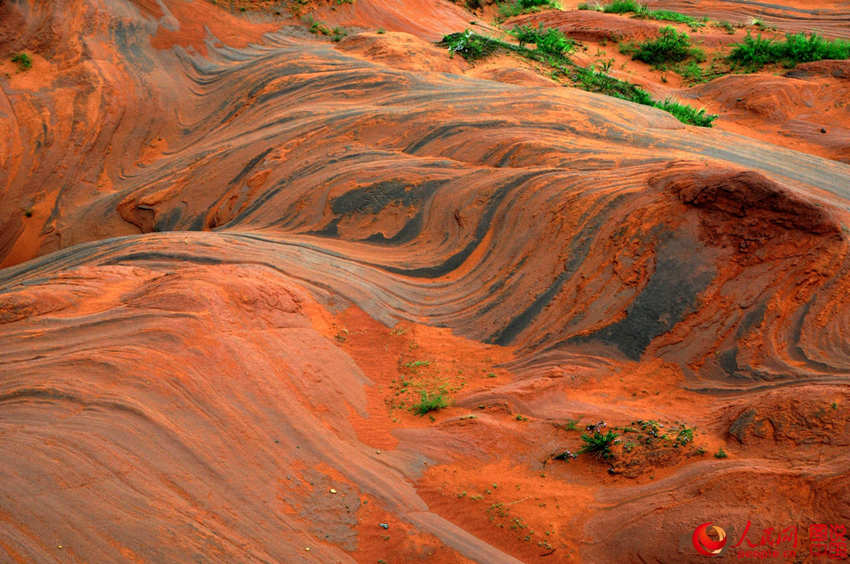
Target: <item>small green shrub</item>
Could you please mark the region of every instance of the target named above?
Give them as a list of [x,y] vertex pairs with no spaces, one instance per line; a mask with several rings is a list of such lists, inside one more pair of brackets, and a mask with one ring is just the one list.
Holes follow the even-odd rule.
[[579,452],[592,454],[600,458],[610,458],[612,455],[610,448],[614,443],[618,436],[618,434],[610,430],[603,434],[598,431],[594,431],[592,435],[584,434],[581,437],[585,444]]
[[607,13],[613,13],[620,14],[633,12],[638,14],[646,9],[644,7],[633,0],[616,0],[609,4],[603,7],[603,11]]
[[20,70],[22,71],[29,70],[32,66],[32,60],[30,56],[26,53],[22,53],[14,54],[11,59],[13,63],[17,63]]
[[518,39],[521,48],[530,43],[535,44],[537,49],[545,53],[562,56],[572,51],[574,47],[574,42],[565,36],[560,30],[553,28],[546,29],[541,25],[537,28],[530,26],[520,26],[516,27],[509,33]]
[[682,424],[678,431],[674,440],[674,446],[684,446],[692,442],[694,438],[694,428],[690,428]]
[[809,62],[826,59],[845,59],[850,58],[850,42],[838,39],[834,40],[827,40],[815,34],[807,36],[803,33],[786,35],[786,40],[777,44],[780,48],[780,56],[794,64],[801,62]]
[[574,47],[573,41],[565,37],[561,31],[557,29],[551,28],[538,35],[536,43],[538,49],[546,53],[557,55],[564,55],[570,52]]
[[448,35],[443,38],[442,42],[448,49],[451,55],[458,54],[470,61],[480,59],[492,53],[498,47],[498,42],[474,33],[470,30],[467,30],[462,33],[456,33]]
[[499,8],[499,19],[506,19],[511,17],[544,9],[557,9],[558,5],[552,0],[514,0],[511,4],[507,3],[501,4]]
[[724,459],[728,457],[727,453],[721,448],[714,454],[715,458],[722,459]]
[[775,62],[775,42],[771,39],[762,37],[761,34],[754,38],[748,33],[743,42],[735,45],[732,50],[729,56],[729,60],[737,64],[753,69],[758,69],[767,64]]
[[412,406],[413,412],[420,416],[448,407],[448,404],[442,392],[428,392],[424,390],[420,392],[420,401]]
[[748,34],[741,43],[735,45],[729,56],[730,61],[749,70],[757,70],[768,64],[779,63],[792,67],[799,63],[828,59],[850,59],[850,42],[841,39],[827,40],[815,34],[787,34],[785,40],[777,41],[767,38],[763,38],[760,34],[755,38]]
[[697,62],[691,60],[687,65],[680,67],[678,71],[681,76],[687,80],[693,82],[702,82],[704,79],[704,72]]
[[515,28],[508,32],[516,38],[520,46],[523,47],[527,44],[536,44],[538,36],[538,29],[542,31],[543,27],[541,23],[540,29],[535,27],[526,25],[513,27]]
[[676,31],[673,27],[665,26],[660,29],[660,36],[656,39],[643,42],[637,45],[632,54],[632,58],[654,65],[670,62],[680,62],[692,56],[698,56],[702,53],[691,47],[690,38],[686,33]]

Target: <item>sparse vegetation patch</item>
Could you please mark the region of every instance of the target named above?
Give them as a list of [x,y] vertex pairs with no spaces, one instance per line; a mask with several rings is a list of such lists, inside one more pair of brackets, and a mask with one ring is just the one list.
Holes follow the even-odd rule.
[[661,21],[668,21],[686,24],[693,30],[704,27],[708,20],[707,18],[700,19],[677,12],[668,10],[650,10],[645,6],[633,0],[615,0],[607,5],[583,3],[577,7],[581,10],[592,10],[601,11],[607,13],[622,14],[633,13],[637,18],[651,19]]
[[589,453],[601,458],[606,459],[613,456],[611,449],[619,435],[611,430],[603,433],[600,429],[596,428],[589,434],[582,434],[581,438],[585,443],[579,453]]
[[30,56],[26,53],[17,53],[12,56],[11,60],[18,65],[20,71],[24,71],[29,70],[32,66],[32,60]]
[[421,416],[427,414],[432,411],[436,411],[448,407],[448,403],[442,391],[436,392],[430,392],[423,390],[420,393],[420,400],[411,407],[412,411]]
[[537,43],[535,49],[526,48],[525,44],[544,36],[556,38],[560,36],[542,28],[518,28],[513,32],[518,39],[522,38],[522,45],[517,45],[475,33],[470,30],[445,36],[441,42],[452,54],[456,53],[471,61],[480,59],[499,50],[511,52],[528,59],[548,65],[552,70],[551,76],[555,79],[566,78],[570,84],[588,91],[601,93],[640,104],[652,106],[669,112],[682,122],[709,128],[717,116],[705,114],[705,110],[693,108],[672,100],[658,101],[654,100],[649,93],[635,85],[615,78],[592,67],[588,68],[578,66],[569,59],[567,47],[553,39],[551,44],[558,47],[543,47]]
[[711,127],[712,123],[716,120],[718,116],[714,114],[707,114],[705,108],[697,109],[692,106],[686,105],[669,98],[663,101],[657,101],[653,103],[654,106],[670,113],[682,122],[704,127]]
[[[585,427],[587,432],[580,435],[584,446],[577,452],[590,454],[608,463],[610,473],[632,478],[651,472],[654,468],[673,465],[689,457],[705,455],[705,448],[695,445],[696,429],[681,422],[666,429],[664,425],[654,420],[636,420],[625,426],[607,428],[604,421]],[[577,456],[569,450],[561,448],[551,455],[550,459],[568,462]]]
[[685,33],[676,31],[673,27],[665,26],[660,29],[660,36],[653,40],[648,40],[636,45],[630,44],[624,44],[620,47],[622,52],[631,55],[633,59],[642,61],[652,65],[661,65],[665,63],[680,62],[690,58],[698,60],[704,60],[704,54],[700,49],[692,47],[689,36]]
[[802,62],[810,62],[827,59],[850,59],[850,41],[838,39],[832,40],[825,39],[815,34],[797,34],[787,34],[785,40],[776,40],[748,34],[742,42],[734,46],[729,56],[731,62],[748,71],[757,71],[766,65],[780,63],[787,67],[792,67]]
[[558,5],[552,0],[515,0],[511,3],[502,3],[499,7],[499,19],[502,20],[519,15],[533,12],[545,9],[558,9]]
[[522,48],[527,44],[535,44],[537,49],[548,54],[563,56],[571,52],[574,48],[574,42],[565,36],[560,30],[552,28],[544,28],[542,24],[537,28],[530,26],[520,26],[516,27],[510,32],[518,41]]

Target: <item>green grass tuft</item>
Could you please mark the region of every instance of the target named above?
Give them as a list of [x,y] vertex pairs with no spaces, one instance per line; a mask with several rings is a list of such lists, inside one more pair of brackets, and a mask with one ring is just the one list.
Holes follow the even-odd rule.
[[545,9],[559,9],[554,0],[514,0],[514,3],[504,3],[499,6],[499,19],[505,19],[519,15]]
[[654,107],[661,109],[670,113],[682,122],[703,127],[711,127],[713,123],[718,117],[718,115],[712,114],[707,114],[704,108],[698,110],[691,106],[679,103],[669,98],[663,101],[657,101],[653,103]]
[[575,45],[573,41],[565,36],[560,30],[553,28],[546,29],[541,25],[537,28],[530,26],[522,26],[516,27],[509,33],[516,37],[521,47],[531,43],[535,44],[537,49],[548,54],[563,56],[569,53],[573,50]]
[[778,41],[768,38],[763,38],[760,33],[756,38],[748,34],[742,43],[736,44],[729,56],[730,61],[747,70],[756,71],[769,64],[781,63],[788,67],[792,67],[801,62],[809,62],[827,59],[850,59],[850,42],[841,39],[827,40],[815,34],[807,35],[803,33],[797,34],[787,34],[785,40]]
[[644,16],[650,19],[662,21],[669,21],[686,24],[693,30],[696,30],[705,26],[705,21],[677,12],[666,10],[653,10],[645,12]]
[[584,434],[581,437],[585,444],[579,452],[593,454],[600,458],[610,458],[612,454],[610,449],[619,435],[609,430],[604,434],[598,431],[594,431],[592,435]]
[[602,7],[602,12],[620,14],[633,12],[638,13],[645,10],[645,7],[644,7],[633,0],[615,0],[615,1]]
[[631,54],[633,59],[639,60],[652,65],[659,65],[670,62],[680,62],[691,57],[704,60],[704,54],[698,49],[692,47],[689,36],[685,33],[676,31],[673,27],[665,26],[660,29],[660,35],[657,39],[645,41],[633,47],[628,46],[624,47],[623,51]]
[[442,392],[428,392],[424,390],[420,392],[420,401],[412,406],[411,409],[418,415],[422,416],[432,411],[436,411],[448,407],[447,401]]
[[23,71],[28,70],[32,67],[32,60],[30,56],[26,53],[17,53],[12,56],[11,61],[18,64],[19,70]]

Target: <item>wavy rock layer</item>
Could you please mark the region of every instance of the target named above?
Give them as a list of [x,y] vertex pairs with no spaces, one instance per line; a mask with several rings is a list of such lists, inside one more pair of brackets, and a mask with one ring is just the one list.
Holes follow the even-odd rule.
[[[340,561],[380,558],[383,545],[405,556],[495,562],[543,558],[541,547],[514,541],[469,517],[474,512],[452,487],[488,485],[490,474],[470,475],[466,469],[482,465],[532,491],[548,491],[564,510],[519,497],[512,502],[552,531],[560,561],[682,560],[688,549],[645,531],[691,530],[704,519],[669,499],[702,499],[714,520],[740,518],[741,498],[768,505],[778,495],[749,484],[767,474],[793,494],[818,490],[800,502],[772,505],[767,516],[846,520],[850,503],[838,477],[846,477],[848,344],[850,280],[847,237],[850,166],[724,132],[685,127],[664,112],[570,89],[526,88],[436,72],[417,73],[356,57],[369,47],[352,39],[337,49],[296,29],[250,24],[202,3],[109,1],[4,3],[4,47],[36,51],[37,72],[3,78],[0,121],[9,135],[0,146],[0,261],[0,439],[7,454],[0,472],[0,548],[11,560]],[[657,482],[626,485],[589,464],[552,470],[554,485],[538,477],[541,462],[565,439],[550,423],[573,417],[645,418],[649,411],[695,422],[716,442],[731,432],[742,453],[735,461],[678,462]],[[407,414],[397,426],[386,416],[387,387],[396,375],[388,326],[412,328],[407,355],[417,347],[495,374],[492,383],[474,379],[433,427]],[[402,3],[384,12],[377,3],[357,2],[359,11],[426,37],[460,12],[446,3],[411,25],[417,3]],[[369,520],[390,520],[407,536],[383,539]],[[793,458],[773,457],[774,445],[795,443]],[[534,418],[525,428],[511,418],[515,410]],[[832,419],[810,415],[832,402]],[[462,414],[483,407],[475,421]]]

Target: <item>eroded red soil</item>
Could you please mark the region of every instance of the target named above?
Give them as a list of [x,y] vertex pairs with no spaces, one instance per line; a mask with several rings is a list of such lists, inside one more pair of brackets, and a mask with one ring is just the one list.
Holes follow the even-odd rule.
[[[653,37],[659,22],[575,9],[579,2],[503,22],[557,27],[581,43],[575,61],[587,65],[612,58],[610,74],[721,114],[713,129],[685,126],[666,112],[561,85],[541,65],[503,53],[472,64],[435,43],[445,34],[471,27],[497,35],[492,2],[475,13],[444,0],[273,3],[262,1],[33,1],[0,3],[0,190],[0,562],[62,562],[700,562],[690,539],[696,525],[712,520],[737,542],[749,520],[753,533],[794,524],[802,533],[797,561],[809,561],[808,525],[849,522],[850,266],[848,259],[849,68],[846,61],[826,61],[721,77],[698,86],[620,54],[616,41]],[[732,34],[710,25],[692,34],[709,56],[721,56],[762,18],[776,34],[813,28],[830,37],[850,37],[843,2],[649,2],[653,6],[733,22]],[[593,427],[619,435],[608,458],[579,453]],[[9,59],[18,51],[32,54],[32,69],[24,71]],[[420,402],[442,400],[445,407],[417,415]]]

